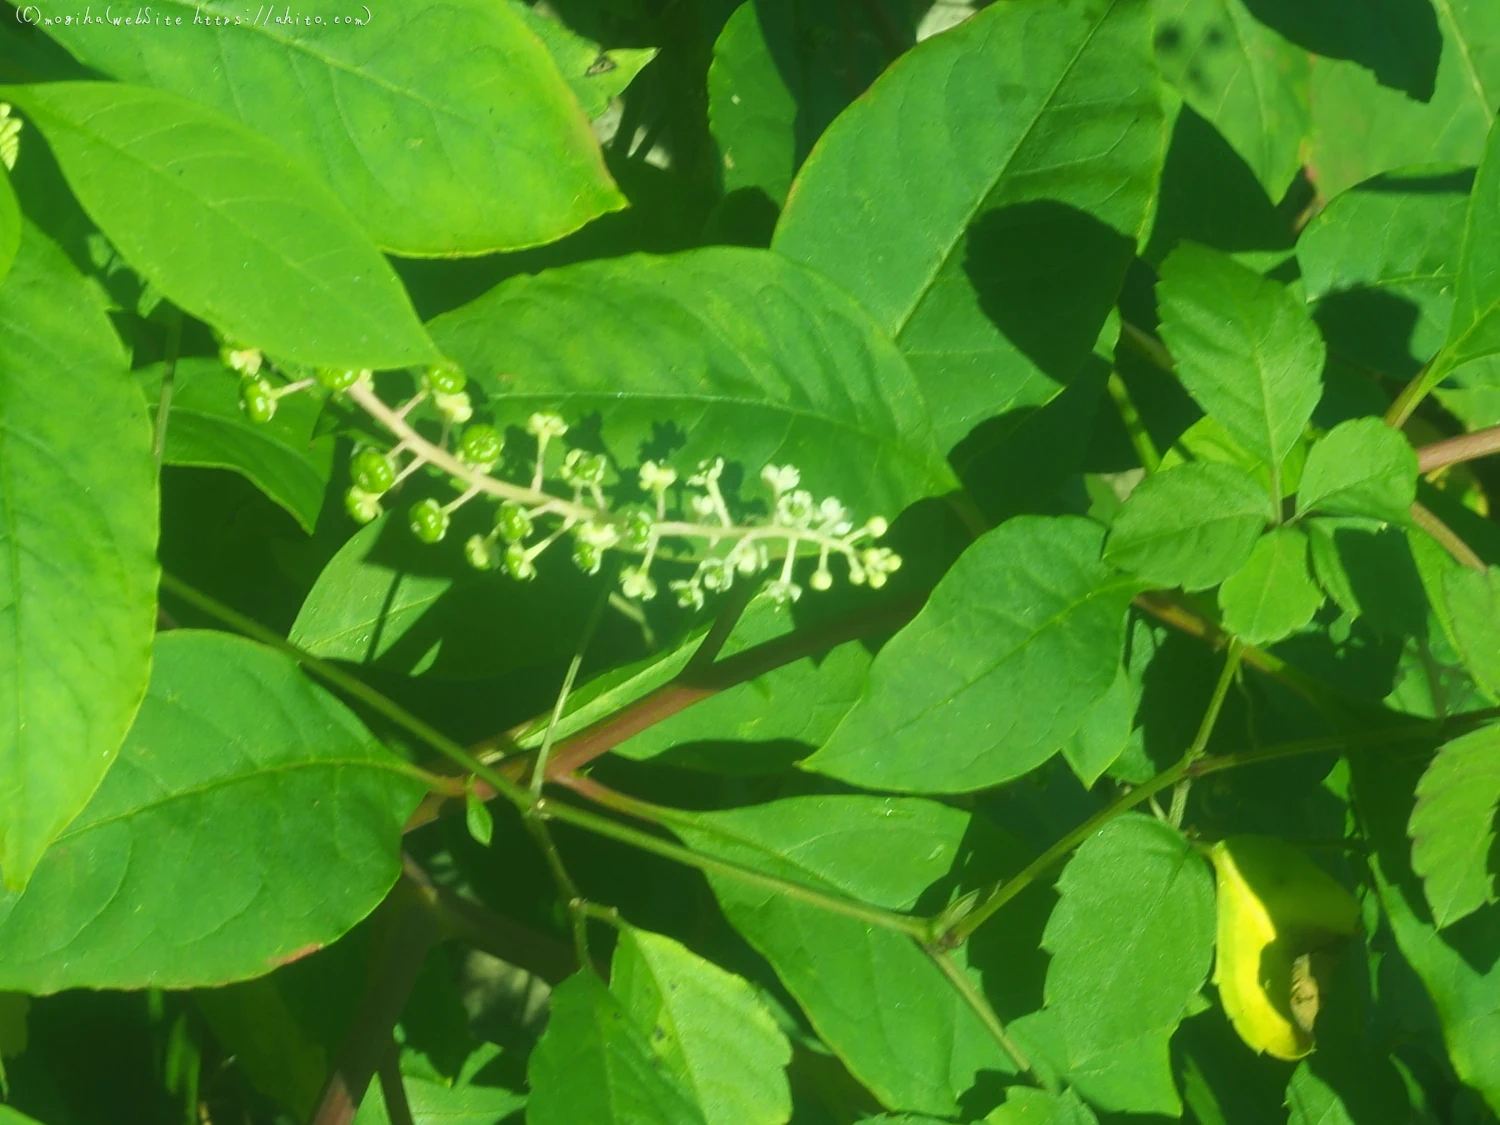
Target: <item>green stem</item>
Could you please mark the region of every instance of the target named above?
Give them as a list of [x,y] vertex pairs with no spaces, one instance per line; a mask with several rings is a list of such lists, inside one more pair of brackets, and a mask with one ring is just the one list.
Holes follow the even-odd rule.
[[538,750],[532,772],[530,789],[534,797],[540,797],[546,778],[546,772],[555,733],[579,671],[588,645],[592,639],[608,601],[608,594],[599,598],[586,624],[559,691],[549,722]]
[[[1184,756],[1182,764],[1188,767],[1203,757],[1228,693],[1229,688],[1239,670],[1243,651],[1243,644],[1237,638],[1231,641],[1224,665],[1205,714],[1192,744]],[[1168,821],[1175,829],[1181,825],[1192,780],[1191,773],[1187,773],[1174,789]]]
[[535,799],[529,792],[477,760],[459,744],[371,687],[334,665],[311,654],[257,622],[164,571],[161,576],[162,588],[208,615],[217,619],[245,635],[296,659],[307,670],[361,703],[490,784],[496,792],[523,810],[531,806]]
[[1383,418],[1388,426],[1398,429],[1402,427],[1429,393],[1446,377],[1448,370],[1444,354],[1442,351],[1420,370],[1402,390]]
[[1160,469],[1161,455],[1144,424],[1125,383],[1117,372],[1111,372],[1107,382],[1107,390],[1117,409],[1132,444],[1147,475],[1153,474]]
[[[883,928],[922,941],[929,931],[924,920],[886,910],[812,888],[690,850],[634,828],[576,807],[544,799],[538,806],[538,815],[579,827],[715,875],[720,875]],[[661,824],[691,825],[692,815],[640,802],[591,783],[579,786],[586,779],[569,779],[570,786],[622,812]]]
[[1414,523],[1444,548],[1455,561],[1468,568],[1483,572],[1488,568],[1483,560],[1466,542],[1432,511],[1418,502],[1412,502],[1410,513]]
[[567,909],[578,967],[585,970],[593,970],[587,939],[587,915],[584,910],[585,901],[564,865],[551,833],[540,814],[543,803],[539,802],[523,814],[524,823],[543,853],[550,872]]
[[1028,1058],[1007,1031],[982,992],[957,963],[949,952],[929,945],[923,947],[930,958],[989,1031],[1020,1072],[1032,1075],[1043,1088],[1052,1093],[1058,1092],[1057,1083],[1052,1076],[1043,1074],[1035,1069]]

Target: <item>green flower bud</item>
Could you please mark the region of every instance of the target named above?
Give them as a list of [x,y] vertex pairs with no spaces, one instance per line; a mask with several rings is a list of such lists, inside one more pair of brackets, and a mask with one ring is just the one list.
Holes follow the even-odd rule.
[[570,485],[587,486],[599,485],[603,482],[607,467],[607,460],[602,454],[590,453],[580,449],[573,449],[568,453],[561,470],[562,479]]
[[536,568],[525,547],[518,543],[513,543],[507,548],[504,559],[504,565],[508,573],[517,580],[528,581],[535,578],[537,573]]
[[423,379],[425,387],[434,394],[449,395],[456,395],[464,391],[467,381],[462,369],[455,363],[445,361],[428,367],[425,372]]
[[411,508],[409,515],[412,532],[423,542],[433,544],[441,541],[446,534],[450,521],[449,515],[435,499],[428,498],[420,501]]
[[351,473],[355,486],[363,492],[378,496],[387,492],[395,483],[395,469],[388,457],[374,449],[364,449],[355,454],[351,462]]
[[646,551],[651,541],[654,525],[654,518],[650,513],[642,509],[634,509],[627,514],[622,529],[622,537],[625,544],[633,551]]
[[573,558],[576,564],[585,574],[595,575],[601,570],[604,553],[602,549],[592,543],[582,540],[575,540],[573,548]]
[[258,378],[243,379],[240,385],[241,407],[252,421],[259,423],[269,422],[274,416],[276,411],[276,399],[268,382]]
[[500,505],[496,517],[496,526],[504,538],[510,543],[521,543],[530,537],[534,529],[532,518],[526,509],[516,502],[507,500]]
[[503,447],[503,440],[500,434],[493,426],[479,424],[468,426],[464,431],[458,445],[458,455],[464,462],[487,470],[500,460]]

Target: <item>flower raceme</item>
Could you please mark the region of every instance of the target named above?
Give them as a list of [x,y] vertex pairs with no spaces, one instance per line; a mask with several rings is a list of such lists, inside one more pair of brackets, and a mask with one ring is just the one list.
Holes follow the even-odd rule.
[[[426,467],[446,476],[459,495],[446,504],[430,497],[418,501],[407,511],[411,531],[423,542],[436,543],[446,538],[455,511],[476,500],[496,504],[489,531],[468,536],[464,557],[479,570],[503,570],[518,581],[535,578],[540,556],[566,539],[575,564],[588,575],[600,573],[611,550],[632,556],[619,570],[620,591],[631,600],[649,601],[660,592],[651,570],[665,544],[689,543],[697,563],[692,575],[666,583],[680,605],[700,609],[708,595],[729,590],[735,581],[770,575],[762,594],[781,604],[797,600],[804,591],[796,572],[802,558],[817,560],[805,584],[815,591],[828,590],[834,583],[833,560],[839,559],[851,582],[880,588],[902,563],[897,553],[874,544],[887,532],[887,520],[877,516],[859,523],[836,497],[815,498],[795,466],[768,464],[758,474],[769,500],[766,516],[736,516],[720,485],[726,466],[721,456],[700,463],[685,476],[665,462],[648,460],[610,485],[610,461],[604,454],[565,444],[569,423],[557,412],[536,411],[524,422],[530,470],[519,483],[497,473],[506,455],[506,439],[494,425],[476,421],[464,374],[455,364],[437,364],[423,372],[415,394],[393,407],[379,397],[370,370],[322,369],[312,376],[276,383],[262,369],[268,365],[258,350],[225,346],[222,361],[241,376],[241,402],[248,417],[261,423],[274,417],[279,398],[319,389],[361,409],[394,439],[391,448],[358,447],[351,458],[346,510],[359,522],[370,522],[383,512],[387,498],[412,474]],[[418,428],[412,413],[425,403],[436,416],[436,437]],[[618,502],[632,482],[641,499]]]

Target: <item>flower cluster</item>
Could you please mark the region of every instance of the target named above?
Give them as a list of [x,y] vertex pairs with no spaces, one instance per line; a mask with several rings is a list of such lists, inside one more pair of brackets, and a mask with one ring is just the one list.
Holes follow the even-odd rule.
[[0,102],[0,162],[8,169],[14,169],[19,151],[19,137],[22,127],[21,121],[11,116],[13,107],[7,103]]
[[[759,476],[769,495],[768,516],[737,520],[721,488],[725,459],[705,460],[683,478],[671,465],[647,460],[630,477],[645,501],[615,504],[613,494],[630,490],[618,476],[611,486],[611,465],[605,454],[563,445],[570,426],[560,414],[540,410],[526,419],[526,454],[510,463],[532,462],[523,482],[496,473],[507,453],[504,436],[492,425],[472,421],[474,412],[463,373],[450,363],[427,368],[413,397],[393,408],[377,395],[371,371],[332,368],[276,386],[262,371],[263,356],[252,349],[225,347],[223,362],[241,376],[242,405],[253,420],[270,420],[279,398],[318,386],[360,408],[395,439],[390,449],[362,446],[353,453],[346,508],[355,520],[368,523],[382,513],[386,498],[411,474],[426,466],[446,475],[459,495],[446,504],[430,498],[419,500],[407,511],[411,530],[424,543],[444,540],[456,510],[481,497],[496,503],[489,531],[469,536],[463,554],[475,568],[503,570],[519,581],[536,577],[539,558],[562,539],[568,541],[574,563],[588,575],[600,573],[611,550],[632,556],[619,570],[621,593],[633,600],[651,600],[660,592],[651,571],[664,543],[688,543],[699,560],[691,576],[667,582],[680,605],[700,609],[708,594],[726,591],[738,580],[772,572],[763,594],[783,605],[802,596],[795,569],[801,558],[817,560],[806,584],[817,592],[834,585],[833,559],[841,559],[851,582],[881,588],[902,561],[891,549],[873,545],[888,529],[880,516],[856,525],[851,513],[834,497],[817,498],[802,486],[800,471],[791,465],[766,465]],[[414,409],[429,403],[440,431],[433,439],[411,421]]]

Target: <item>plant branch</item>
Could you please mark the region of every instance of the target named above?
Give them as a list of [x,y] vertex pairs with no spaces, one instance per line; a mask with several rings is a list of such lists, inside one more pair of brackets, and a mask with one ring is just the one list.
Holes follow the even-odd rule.
[[[543,799],[537,815],[573,825],[696,868],[708,874],[720,875],[920,940],[926,939],[927,927],[923,920],[806,886],[689,849],[580,808]],[[555,779],[595,802],[654,824],[693,827],[693,815],[639,801],[608,789],[586,778]]]
[[1192,778],[1189,770],[1193,763],[1203,757],[1231,685],[1240,668],[1243,646],[1239,639],[1231,640],[1224,665],[1194,740],[1183,758],[1184,775],[1174,789],[1168,821],[1174,828],[1181,826]]
[[387,1117],[391,1125],[415,1125],[400,1069],[400,1055],[399,1046],[393,1038],[379,1063],[378,1072]]
[[1116,371],[1111,371],[1107,381],[1107,389],[1139,459],[1147,475],[1155,474],[1160,468],[1161,456],[1143,421],[1124,381]]
[[311,1125],[350,1125],[366,1092],[391,1044],[392,1034],[415,984],[428,951],[442,936],[442,927],[426,890],[405,877],[399,881],[384,905],[384,938],[372,959],[362,1000],[311,1118]]
[[1485,562],[1466,542],[1432,511],[1418,502],[1412,502],[1410,513],[1414,523],[1446,550],[1454,560],[1466,567],[1483,572],[1487,570]]
[[1500,425],[1486,428],[1431,443],[1418,449],[1419,470],[1424,475],[1450,465],[1465,462],[1500,453]]
[[1057,1082],[1049,1075],[1044,1075],[1033,1067],[1029,1059],[1007,1031],[982,992],[957,963],[950,952],[944,949],[924,944],[925,952],[983,1024],[1021,1073],[1029,1074],[1048,1092],[1057,1092]]
[[1449,370],[1444,352],[1439,352],[1405,385],[1384,416],[1384,422],[1393,428],[1400,429],[1430,392],[1445,378]]

